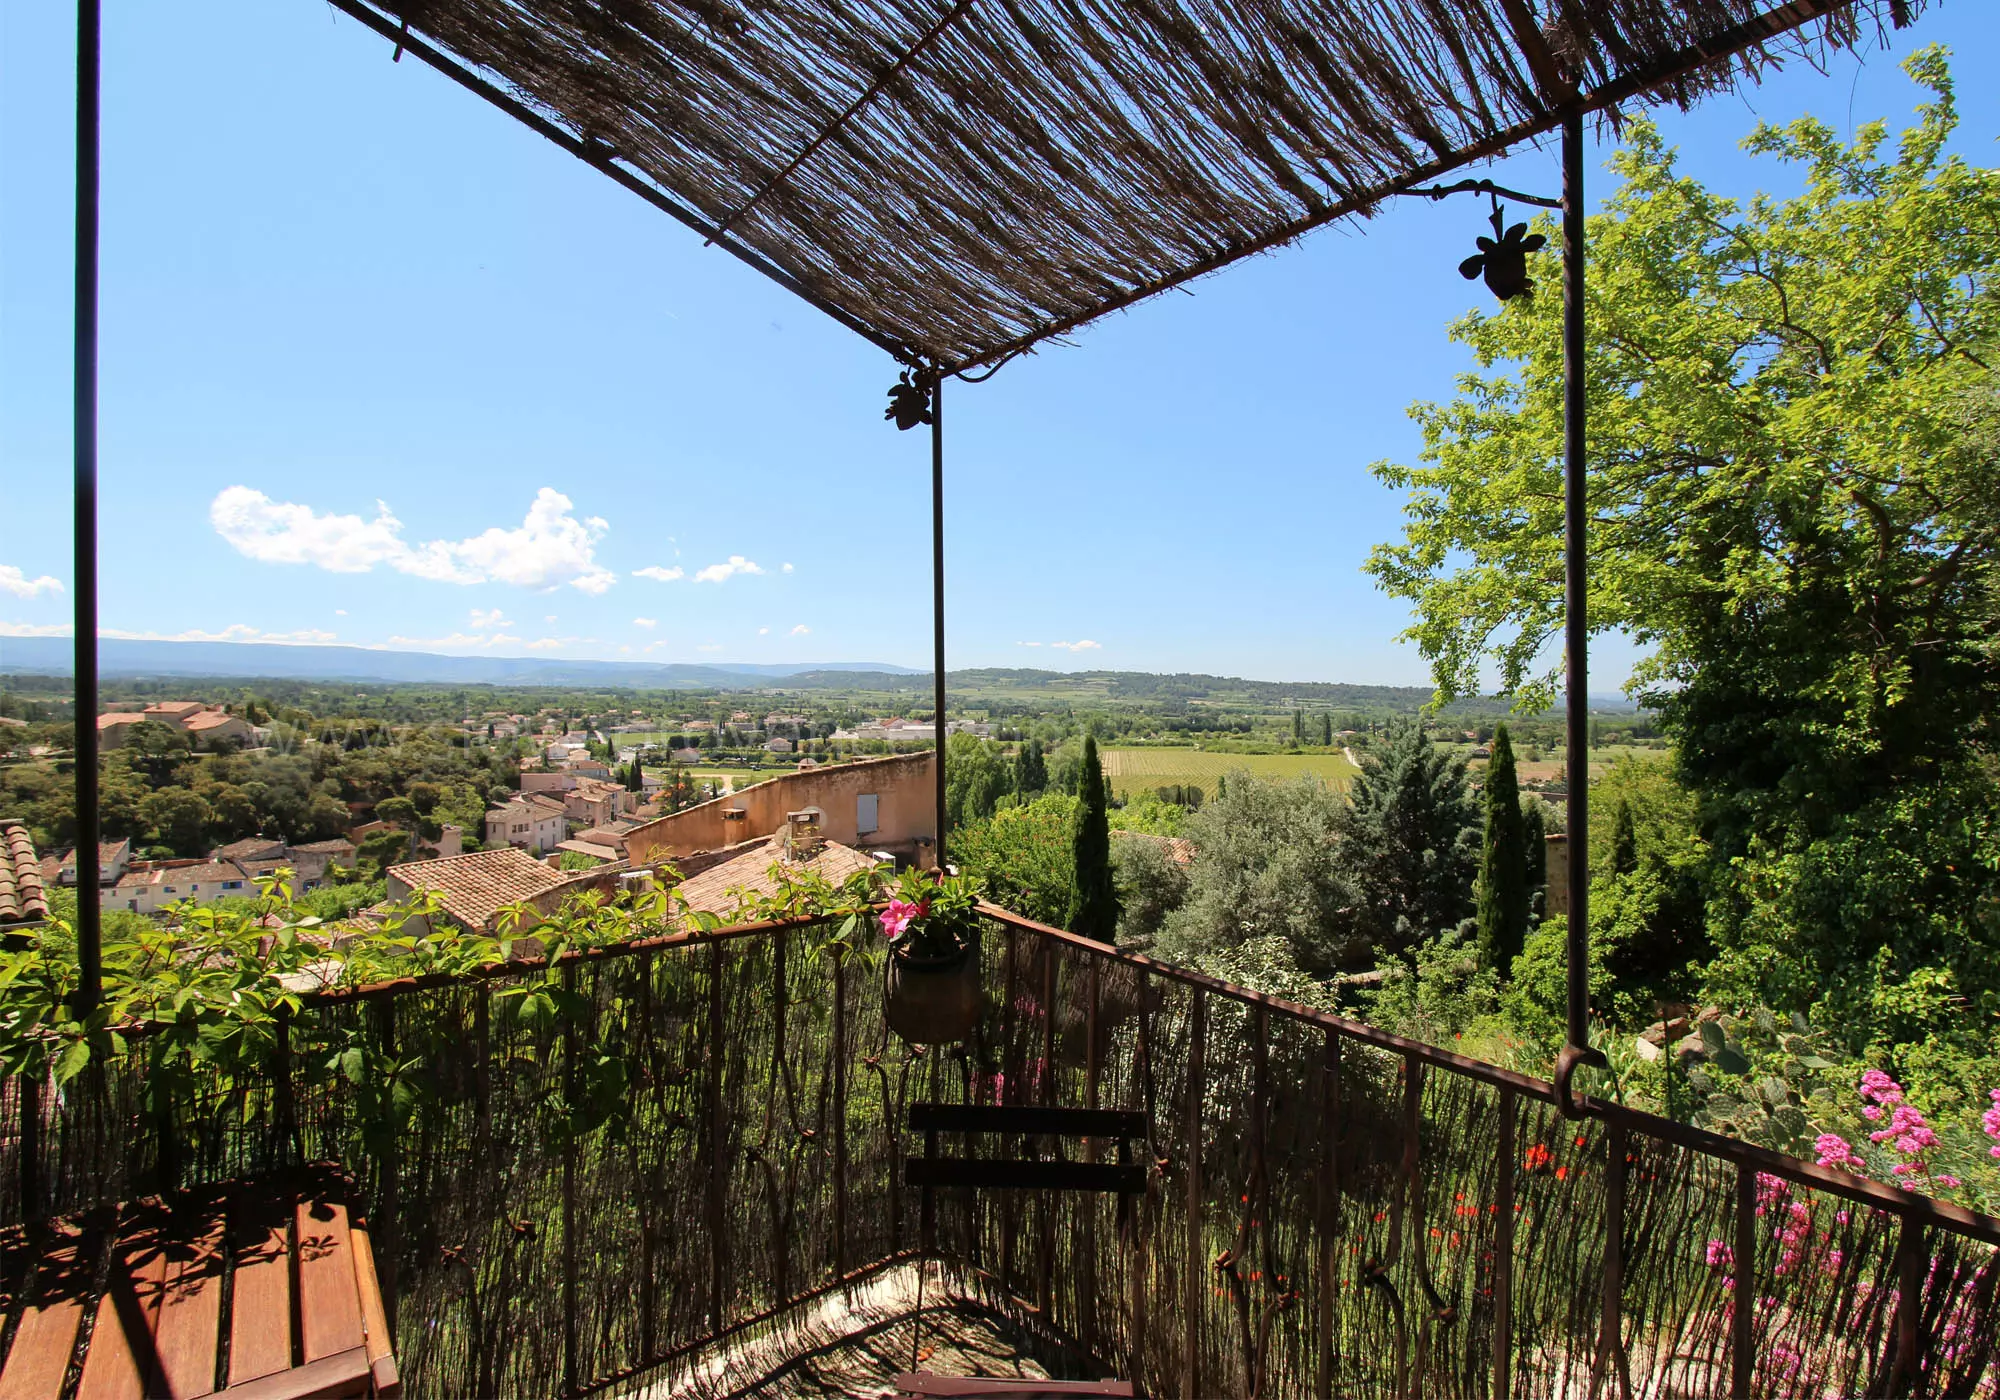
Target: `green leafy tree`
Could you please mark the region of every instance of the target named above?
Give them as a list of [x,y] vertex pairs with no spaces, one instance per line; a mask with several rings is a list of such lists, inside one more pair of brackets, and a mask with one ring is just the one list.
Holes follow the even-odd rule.
[[1494,732],[1483,787],[1485,822],[1477,891],[1477,937],[1481,965],[1505,973],[1524,946],[1530,914],[1529,875],[1525,845],[1526,834],[1511,740],[1504,723]]
[[1122,948],[1150,949],[1167,918],[1185,902],[1189,885],[1188,870],[1176,861],[1166,842],[1140,833],[1112,841],[1112,856],[1120,904],[1117,941]]
[[1115,939],[1118,919],[1118,899],[1110,852],[1107,790],[1094,736],[1086,736],[1083,747],[1080,792],[1072,834],[1074,884],[1067,914],[1067,927],[1074,933],[1108,942]]
[[148,795],[139,803],[138,818],[152,840],[171,847],[181,856],[201,855],[208,847],[207,828],[213,816],[212,809],[202,797],[186,789],[166,788]]
[[1018,806],[998,809],[990,819],[970,822],[951,833],[951,860],[961,871],[982,881],[991,900],[1005,908],[1044,923],[1060,926],[1067,916],[1075,881],[1072,839],[1077,799],[1059,794],[1047,794]]
[[1160,957],[1213,971],[1228,951],[1252,942],[1264,948],[1244,966],[1268,964],[1273,947],[1284,947],[1283,969],[1321,973],[1371,962],[1374,948],[1355,915],[1357,896],[1351,855],[1341,840],[1347,804],[1336,790],[1307,776],[1284,782],[1260,780],[1240,770],[1218,785],[1217,796],[1188,818],[1183,830],[1196,849],[1185,899],[1165,918],[1156,943]]
[[954,829],[968,821],[992,816],[1000,798],[1012,789],[1014,775],[1000,744],[961,732],[948,737],[946,758],[948,823]]
[[[1708,924],[1719,946],[1707,977],[1712,995],[1806,1011],[1862,1041],[1896,1032],[1938,1046],[1989,1036],[2000,1007],[2000,793],[1991,764],[2000,699],[1996,557],[2000,557],[2000,399],[1991,370],[2000,336],[2000,174],[1947,153],[1957,119],[1944,52],[1931,47],[1904,64],[1929,95],[1899,139],[1873,121],[1845,141],[1815,117],[1753,131],[1746,149],[1790,165],[1803,185],[1792,197],[1728,200],[1682,172],[1654,125],[1634,120],[1613,166],[1622,184],[1588,225],[1587,381],[1593,387],[1589,443],[1593,627],[1628,632],[1653,650],[1635,678],[1657,705],[1707,840]],[[1552,698],[1556,671],[1537,669],[1561,625],[1562,299],[1550,295],[1467,316],[1451,330],[1477,362],[1454,401],[1414,409],[1425,439],[1421,465],[1377,465],[1383,482],[1411,493],[1403,539],[1370,555],[1377,583],[1415,608],[1412,631],[1444,696],[1473,692],[1489,664],[1527,707]],[[1533,271],[1548,285],[1558,276],[1552,252]],[[1642,820],[1637,871],[1647,871]]]

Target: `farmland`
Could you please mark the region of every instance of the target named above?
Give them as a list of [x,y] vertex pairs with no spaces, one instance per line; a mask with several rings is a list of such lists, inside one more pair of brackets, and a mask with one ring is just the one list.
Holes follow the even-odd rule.
[[1324,751],[1276,754],[1234,754],[1173,747],[1104,748],[1102,756],[1106,776],[1114,792],[1121,797],[1167,785],[1199,785],[1212,797],[1217,779],[1235,770],[1245,770],[1260,778],[1286,779],[1308,773],[1341,787],[1356,770],[1341,754]]

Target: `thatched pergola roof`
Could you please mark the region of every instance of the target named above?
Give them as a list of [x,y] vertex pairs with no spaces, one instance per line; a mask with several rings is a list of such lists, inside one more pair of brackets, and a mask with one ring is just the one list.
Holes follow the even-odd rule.
[[332,0],[335,5],[504,107],[899,357],[955,370],[984,365],[1344,216],[1366,214],[1383,198],[1550,130],[1575,110],[1602,112],[1636,100],[1688,103],[1703,91],[1753,77],[1761,62],[1853,44],[1909,19],[1925,0],[400,0]]

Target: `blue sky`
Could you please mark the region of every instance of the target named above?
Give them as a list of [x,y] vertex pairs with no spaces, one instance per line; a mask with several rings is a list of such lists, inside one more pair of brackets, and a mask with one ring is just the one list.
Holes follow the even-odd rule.
[[[448,651],[686,661],[866,660],[929,662],[928,442],[881,422],[889,359],[537,137],[313,0],[208,0],[200,7],[106,0],[101,431],[102,627],[125,634],[310,640]],[[1485,293],[1453,273],[1484,220],[1477,201],[1408,201],[1131,310],[947,397],[950,663],[1197,671],[1288,679],[1423,684],[1422,658],[1396,638],[1406,614],[1358,572],[1369,546],[1396,535],[1401,501],[1366,474],[1370,461],[1415,453],[1410,401],[1446,396],[1463,361],[1443,327]],[[9,634],[60,628],[69,613],[71,11],[62,4],[0,6],[0,666]],[[2000,14],[1973,0],[1946,0],[1887,52],[1840,58],[1824,76],[1798,64],[1745,94],[1662,120],[1689,169],[1734,194],[1783,187],[1784,173],[1735,149],[1756,119],[1904,120],[1915,98],[1894,59],[1931,39],[1956,49],[1967,156],[1991,162],[2000,93],[1974,75],[2000,55]],[[1554,151],[1525,151],[1492,171],[1506,183],[1553,191]],[[1593,690],[1618,682],[1631,654],[1614,639],[1597,649]]]

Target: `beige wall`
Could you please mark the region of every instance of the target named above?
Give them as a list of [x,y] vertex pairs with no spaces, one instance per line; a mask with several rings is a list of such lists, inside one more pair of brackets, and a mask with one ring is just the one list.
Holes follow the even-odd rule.
[[[867,850],[887,850],[903,856],[914,855],[919,841],[929,842],[935,838],[934,752],[872,759],[784,775],[635,828],[626,837],[630,863],[636,867],[773,834],[783,825],[789,812],[816,805],[823,811],[821,834],[829,840]],[[857,830],[859,799],[867,793],[877,797],[877,826],[872,833]],[[723,813],[736,808],[746,813],[741,819],[726,819]]]

